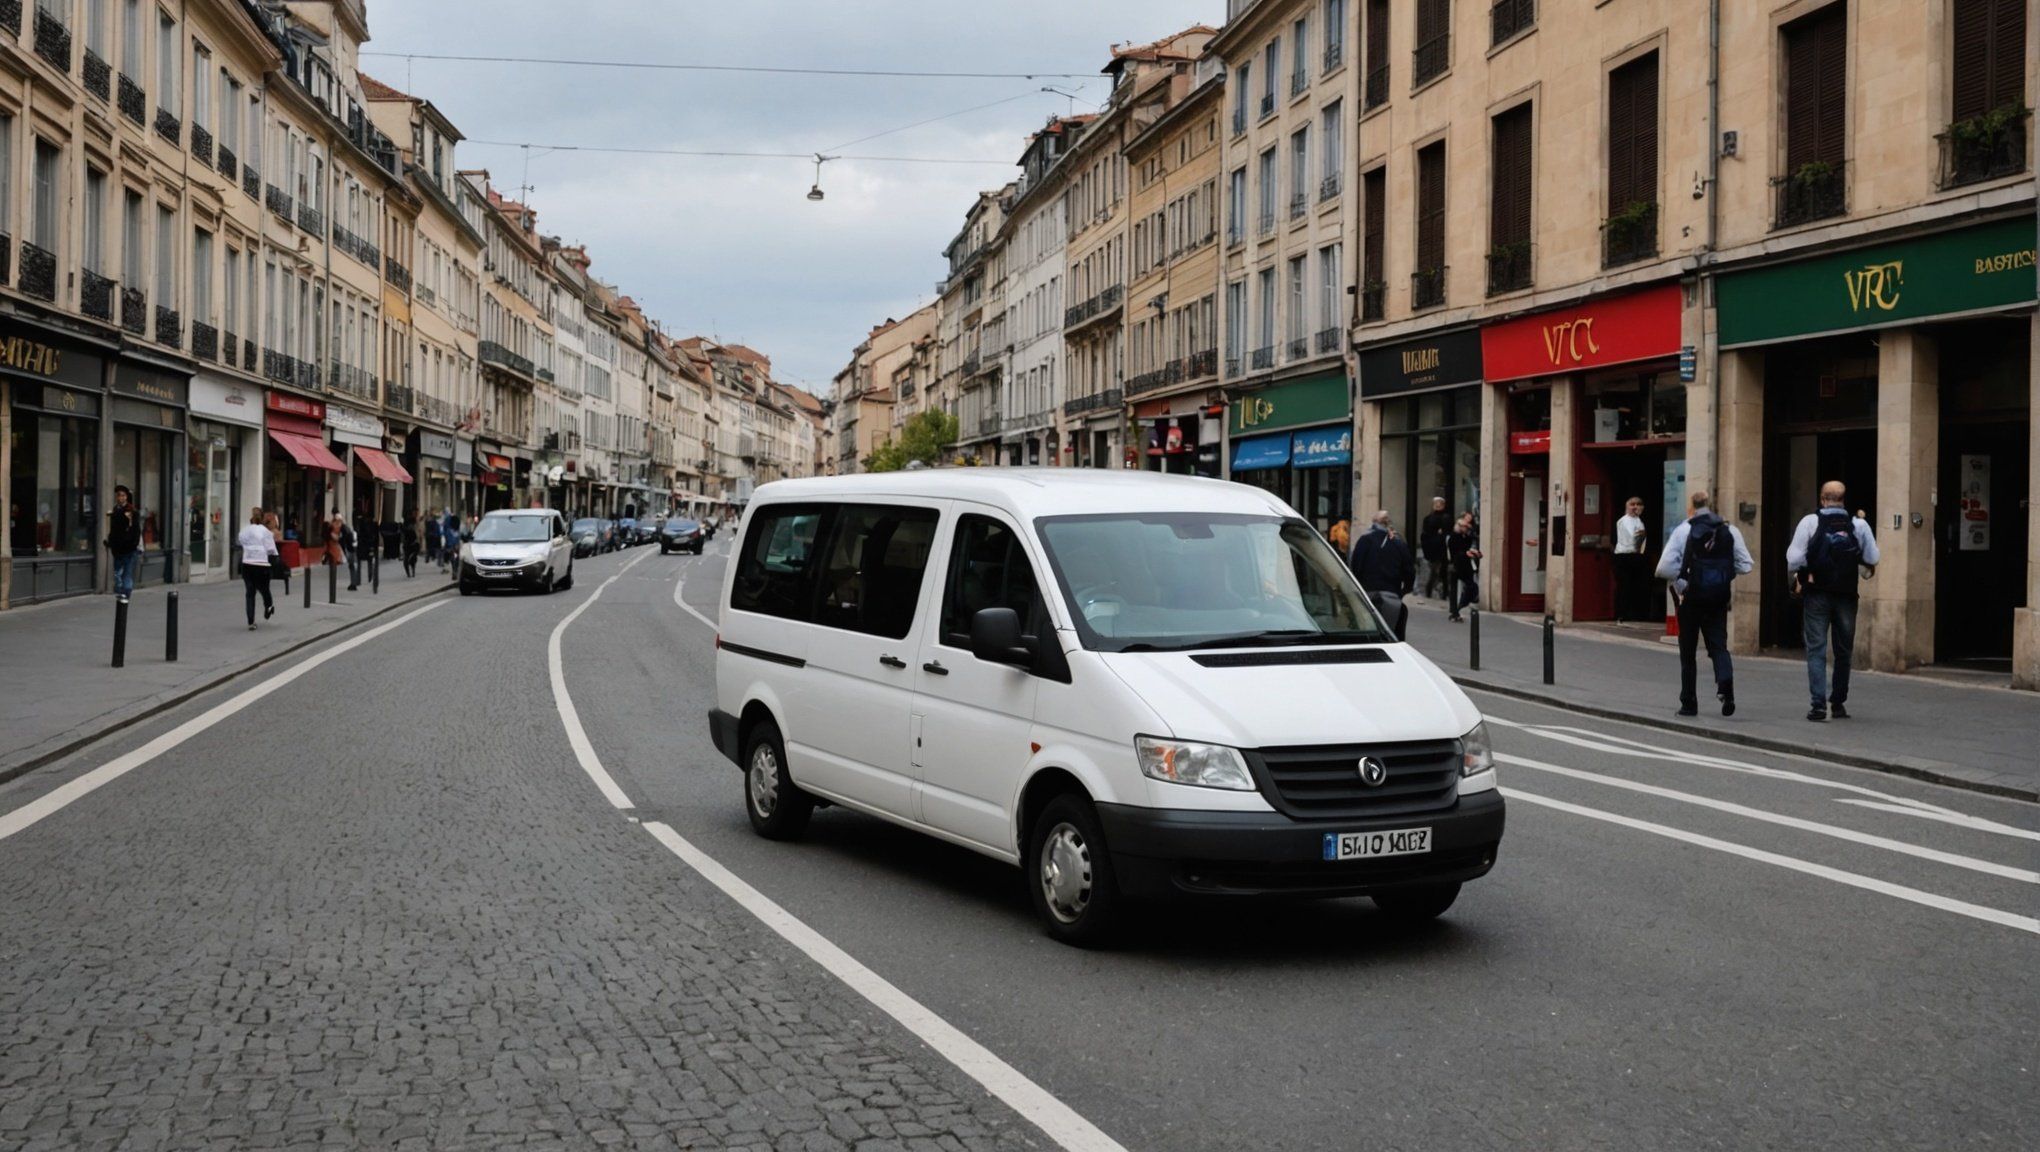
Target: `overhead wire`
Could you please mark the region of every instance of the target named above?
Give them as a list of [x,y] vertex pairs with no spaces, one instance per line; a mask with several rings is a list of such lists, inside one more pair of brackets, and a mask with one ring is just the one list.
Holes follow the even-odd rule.
[[[467,139],[464,144],[485,146],[546,149],[550,151],[719,158],[763,158],[814,161],[815,153],[722,150],[637,148],[546,144],[491,140]],[[928,157],[863,155],[830,155],[829,160],[854,160],[866,162],[1014,166],[1010,160]]]
[[952,79],[1075,79],[1091,77],[1096,73],[1050,71],[1000,72],[881,69],[848,69],[580,59],[362,50],[359,55],[433,61],[712,72],[853,77]]

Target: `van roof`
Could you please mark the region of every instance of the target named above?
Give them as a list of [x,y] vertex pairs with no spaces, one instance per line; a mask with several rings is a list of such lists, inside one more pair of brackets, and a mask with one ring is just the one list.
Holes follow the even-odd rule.
[[483,518],[519,516],[533,516],[556,515],[556,510],[549,508],[538,508],[536,509],[496,509],[484,513]]
[[1007,509],[1024,518],[1081,513],[1207,511],[1221,513],[1294,516],[1295,512],[1275,496],[1252,486],[1228,481],[1127,470],[1039,467],[955,467],[774,481],[758,488],[753,503],[851,499],[877,496],[969,500]]

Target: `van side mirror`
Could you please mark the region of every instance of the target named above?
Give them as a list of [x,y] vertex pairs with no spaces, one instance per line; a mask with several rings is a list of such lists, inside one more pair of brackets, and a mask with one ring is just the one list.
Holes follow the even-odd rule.
[[971,650],[978,659],[989,662],[1031,666],[1035,659],[1036,646],[1032,639],[1021,635],[1019,617],[1014,609],[1002,607],[983,608],[973,615],[971,626]]

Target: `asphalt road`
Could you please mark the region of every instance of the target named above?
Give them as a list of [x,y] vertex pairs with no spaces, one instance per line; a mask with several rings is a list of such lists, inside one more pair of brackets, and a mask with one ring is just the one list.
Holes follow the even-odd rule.
[[[637,552],[583,562],[571,593],[447,599],[225,717],[0,843],[0,1146],[494,1146],[1053,1147],[1052,1139],[660,847],[643,825],[662,823],[1128,1149],[2030,1148],[2040,1137],[2040,807],[1728,746],[1486,697],[1512,810],[1499,864],[1435,926],[1393,928],[1364,901],[1178,905],[1147,910],[1127,947],[1091,953],[1052,944],[1032,922],[1016,870],[836,808],[818,813],[804,843],[770,844],[749,831],[737,772],[711,747],[702,717],[712,698],[713,635],[678,599],[711,616],[723,560]],[[0,790],[0,821],[218,705],[232,688]],[[547,640],[600,589],[559,636],[562,673],[593,755],[635,807],[613,808],[577,761],[550,691]]]

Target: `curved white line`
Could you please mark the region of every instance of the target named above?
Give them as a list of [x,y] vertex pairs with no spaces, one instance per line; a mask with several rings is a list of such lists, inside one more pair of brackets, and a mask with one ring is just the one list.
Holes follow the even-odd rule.
[[548,641],[547,656],[549,677],[555,704],[571,747],[580,766],[612,805],[620,810],[633,808],[634,804],[601,764],[593,749],[565,683],[561,651],[562,636],[567,627],[593,604],[607,588],[645,558],[647,552],[626,563],[555,626]]

